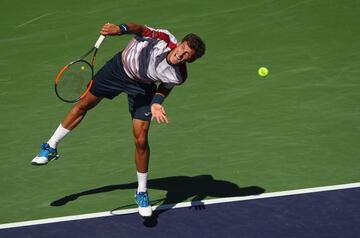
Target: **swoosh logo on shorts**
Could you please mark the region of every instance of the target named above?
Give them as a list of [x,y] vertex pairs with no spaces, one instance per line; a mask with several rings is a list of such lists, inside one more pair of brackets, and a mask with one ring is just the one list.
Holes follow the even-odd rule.
[[143,114],[147,117],[151,115],[151,112],[147,112],[149,113],[145,113]]

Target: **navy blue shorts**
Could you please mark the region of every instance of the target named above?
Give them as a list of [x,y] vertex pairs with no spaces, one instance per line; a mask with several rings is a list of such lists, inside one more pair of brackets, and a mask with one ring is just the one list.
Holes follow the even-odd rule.
[[132,118],[148,121],[151,119],[150,106],[153,97],[155,93],[157,88],[155,84],[146,84],[140,83],[128,77],[124,70],[121,57],[121,53],[122,52],[118,53],[103,66],[95,75],[93,84],[90,90],[92,94],[98,97],[104,97],[110,99],[112,99],[118,95],[123,92],[128,94],[128,99],[129,111],[131,114]]

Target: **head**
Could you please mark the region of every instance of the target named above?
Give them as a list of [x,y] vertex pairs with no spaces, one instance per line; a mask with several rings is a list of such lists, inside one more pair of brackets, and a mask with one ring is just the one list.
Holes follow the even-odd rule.
[[201,38],[196,35],[192,33],[189,33],[191,34],[186,35],[180,43],[178,43],[176,48],[171,51],[168,55],[167,59],[168,59],[169,63],[176,65],[177,64],[189,62],[188,63],[194,62],[197,59],[203,56],[205,52],[205,44],[201,39]]

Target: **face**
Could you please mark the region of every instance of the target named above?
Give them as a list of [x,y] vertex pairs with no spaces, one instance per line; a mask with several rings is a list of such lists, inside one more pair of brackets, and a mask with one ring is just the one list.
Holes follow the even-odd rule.
[[192,58],[195,53],[195,51],[189,47],[187,42],[186,41],[178,44],[177,47],[170,52],[167,57],[168,62],[173,65],[179,64],[187,62]]

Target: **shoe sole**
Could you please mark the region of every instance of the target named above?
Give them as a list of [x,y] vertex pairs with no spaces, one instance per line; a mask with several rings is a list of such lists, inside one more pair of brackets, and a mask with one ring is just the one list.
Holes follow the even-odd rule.
[[150,208],[151,210],[150,215],[142,215],[140,212],[140,208],[137,209],[139,209],[138,212],[141,217],[146,218],[152,217],[153,213],[151,205]]
[[42,163],[44,164],[33,162],[31,162],[31,165],[39,166],[46,165],[49,163]]
[[139,212],[139,215],[144,218],[148,218],[152,217],[152,214],[148,216],[141,215]]
[[31,165],[39,166],[46,165],[51,161],[54,161],[60,158],[59,154],[58,156],[57,154],[55,157],[51,159],[46,163],[41,163],[33,162],[32,160]]

